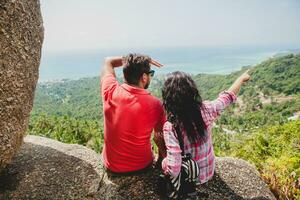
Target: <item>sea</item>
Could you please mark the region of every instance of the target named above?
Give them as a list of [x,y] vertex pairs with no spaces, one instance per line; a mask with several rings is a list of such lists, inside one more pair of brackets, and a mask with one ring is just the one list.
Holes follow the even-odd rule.
[[[224,47],[184,47],[154,48],[124,49],[113,49],[90,50],[74,51],[42,52],[42,55],[39,74],[39,82],[47,82],[58,81],[64,79],[78,79],[86,77],[94,77],[99,76],[103,63],[104,58],[108,56],[114,56],[125,55],[129,53],[139,53],[148,55],[154,59],[165,65],[161,68],[153,67],[157,74],[165,74],[174,71],[183,71],[192,74],[206,73],[209,74],[228,74],[234,71],[240,70],[243,66],[252,66],[277,55],[292,52],[295,47],[285,46],[265,46],[261,47],[253,46],[236,46],[234,47],[226,46]],[[121,75],[122,71],[122,68],[117,68],[117,74]]]

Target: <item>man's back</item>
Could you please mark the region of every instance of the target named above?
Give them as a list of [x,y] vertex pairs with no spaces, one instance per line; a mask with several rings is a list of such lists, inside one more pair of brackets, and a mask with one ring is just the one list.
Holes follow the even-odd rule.
[[152,129],[161,130],[164,122],[164,113],[160,101],[144,89],[125,84],[119,85],[114,75],[112,74],[106,74],[101,81],[101,91],[103,99],[104,122],[104,134],[105,144],[103,150],[104,165],[113,172],[127,172],[139,170],[144,168],[151,164],[153,159],[153,155],[151,149],[151,144],[150,140]]

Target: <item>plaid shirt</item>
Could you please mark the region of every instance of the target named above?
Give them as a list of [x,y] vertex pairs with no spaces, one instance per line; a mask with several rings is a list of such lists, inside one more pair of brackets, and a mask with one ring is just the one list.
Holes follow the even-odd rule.
[[[202,103],[201,110],[202,117],[206,126],[206,139],[204,142],[200,142],[190,143],[188,139],[185,131],[183,131],[183,136],[184,148],[185,154],[190,153],[193,159],[198,163],[200,170],[200,174],[199,179],[200,183],[204,183],[211,179],[214,173],[215,165],[215,157],[212,142],[212,127],[213,123],[223,110],[232,103],[236,101],[236,96],[233,92],[227,91],[223,91],[216,100],[212,101],[205,101]],[[180,145],[178,140],[173,131],[173,128],[171,123],[167,121],[164,125],[163,131],[163,135],[167,150],[167,156],[163,159],[162,164],[162,168],[165,174],[168,174],[174,177],[178,175],[181,169],[181,165],[182,161]]]

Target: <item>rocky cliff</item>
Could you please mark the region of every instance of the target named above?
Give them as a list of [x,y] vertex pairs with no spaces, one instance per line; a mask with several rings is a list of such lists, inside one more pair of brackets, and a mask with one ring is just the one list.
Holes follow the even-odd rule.
[[[24,143],[20,151],[13,159],[11,164],[7,166],[0,176],[0,199],[88,199],[164,199],[158,195],[157,179],[159,171],[153,170],[139,176],[117,177],[112,177],[106,174],[102,167],[100,155],[89,149],[83,146],[66,144],[46,138],[35,136],[27,136]],[[242,160],[230,158],[217,158],[216,173],[213,179],[206,184],[202,185],[198,188],[199,194],[198,199],[220,200],[229,199],[236,200],[243,199],[264,200],[269,199],[274,200],[275,198],[266,185],[259,177],[258,173],[253,166]]]

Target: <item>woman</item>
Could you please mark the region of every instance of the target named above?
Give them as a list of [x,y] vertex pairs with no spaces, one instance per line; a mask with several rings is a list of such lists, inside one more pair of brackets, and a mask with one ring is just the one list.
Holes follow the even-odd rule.
[[[231,104],[236,101],[236,96],[238,93],[242,84],[250,79],[247,71],[239,77],[227,91],[221,92],[218,98],[213,101],[202,101],[196,86],[190,75],[178,71],[170,74],[167,77],[162,91],[163,103],[167,115],[168,121],[164,124],[163,133],[164,146],[162,139],[156,136],[155,140],[158,145],[160,154],[163,158],[161,166],[164,173],[169,176],[174,177],[178,176],[181,170],[182,162],[182,148],[180,148],[180,141],[182,141],[184,150],[184,154],[191,154],[191,158],[198,164],[200,170],[200,174],[198,177],[200,183],[204,183],[211,179],[214,173],[215,165],[215,157],[212,142],[212,127],[213,123],[224,109]],[[178,140],[180,136],[182,140]]]

